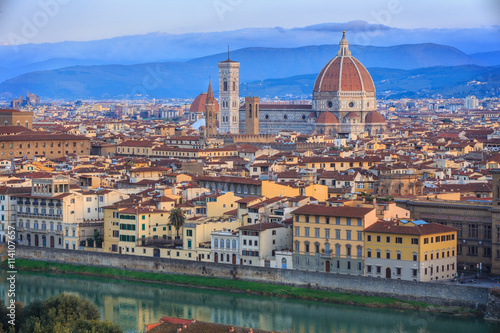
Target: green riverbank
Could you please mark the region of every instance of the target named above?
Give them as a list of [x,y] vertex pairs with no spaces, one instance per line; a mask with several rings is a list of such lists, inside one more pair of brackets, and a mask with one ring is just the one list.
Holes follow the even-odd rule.
[[[236,280],[232,280],[209,277],[204,277],[133,271],[111,268],[57,263],[22,259],[16,259],[16,266],[19,271],[34,271],[63,274],[72,274],[94,276],[146,282],[159,283],[206,288],[245,293],[288,298],[293,298],[326,302],[381,308],[408,309],[414,310],[446,313],[465,316],[478,315],[475,311],[465,308],[436,306],[420,302],[402,300],[386,297],[367,296],[326,291],[305,288]],[[5,261],[1,266],[5,268]]]

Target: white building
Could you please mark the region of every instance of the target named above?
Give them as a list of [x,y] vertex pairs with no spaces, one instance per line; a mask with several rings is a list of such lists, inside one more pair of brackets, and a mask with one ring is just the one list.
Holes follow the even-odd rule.
[[479,100],[474,96],[467,96],[464,101],[464,109],[477,109],[479,105]]
[[215,231],[211,232],[211,254],[212,262],[218,263],[235,264],[240,264],[239,241],[239,232],[225,229],[221,231]]
[[259,223],[238,228],[240,231],[240,264],[249,266],[272,267],[276,267],[276,251],[281,250],[288,250],[292,249],[292,229],[278,223]]

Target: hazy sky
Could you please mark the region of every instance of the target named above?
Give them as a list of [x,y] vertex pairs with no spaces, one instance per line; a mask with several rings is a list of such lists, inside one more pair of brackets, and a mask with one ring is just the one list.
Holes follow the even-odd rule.
[[153,32],[178,33],[223,31],[254,27],[280,27],[289,28],[331,22],[341,23],[356,20],[378,23],[399,28],[470,28],[495,25],[500,23],[500,0],[181,0],[0,0],[0,44],[14,44],[55,42],[67,40],[91,40]]

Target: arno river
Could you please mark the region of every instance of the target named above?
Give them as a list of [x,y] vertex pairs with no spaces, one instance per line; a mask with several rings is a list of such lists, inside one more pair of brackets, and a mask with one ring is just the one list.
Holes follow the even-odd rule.
[[[105,279],[54,275],[37,273],[17,273],[16,300],[28,303],[35,299],[44,299],[63,292],[83,296],[97,305],[100,309],[102,318],[115,323],[122,327],[127,333],[143,331],[145,324],[157,322],[161,316],[171,316],[185,318],[196,318],[200,320],[286,332],[299,332],[303,333],[318,332],[358,333],[427,332],[451,333],[468,332],[500,332],[500,325],[486,322],[480,319],[461,318],[445,315],[439,315],[420,312],[378,309],[256,296],[250,296],[225,292]],[[6,296],[6,275],[3,271],[0,276],[0,291],[4,301]]]

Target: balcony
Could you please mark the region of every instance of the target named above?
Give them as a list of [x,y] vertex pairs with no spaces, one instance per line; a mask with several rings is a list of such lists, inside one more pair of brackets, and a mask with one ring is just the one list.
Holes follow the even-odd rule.
[[38,205],[39,203],[38,199],[37,201],[36,199],[34,202],[33,200],[33,205]]
[[40,205],[42,206],[46,206],[46,201],[42,200],[41,202],[40,200]]
[[48,205],[50,207],[54,207],[54,203],[53,202],[49,202]]
[[334,257],[333,253],[320,253],[320,258],[325,258],[330,259]]

